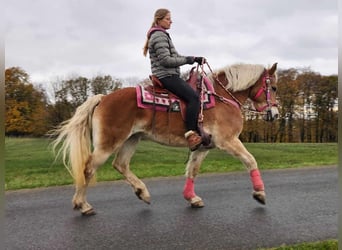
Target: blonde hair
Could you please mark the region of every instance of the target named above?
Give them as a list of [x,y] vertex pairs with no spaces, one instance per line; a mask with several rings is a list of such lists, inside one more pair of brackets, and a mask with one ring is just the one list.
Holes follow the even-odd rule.
[[[151,28],[157,26],[159,21],[165,18],[166,15],[170,13],[171,12],[167,9],[162,8],[157,10],[156,10],[154,15],[154,19],[152,23]],[[148,48],[149,38],[147,33],[147,37],[143,50],[143,55],[146,56],[148,51]]]

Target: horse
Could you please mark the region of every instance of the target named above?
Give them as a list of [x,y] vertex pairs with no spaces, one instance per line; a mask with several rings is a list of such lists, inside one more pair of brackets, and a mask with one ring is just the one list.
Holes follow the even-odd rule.
[[[62,157],[64,164],[68,169],[74,179],[75,193],[72,199],[73,208],[87,216],[96,214],[95,210],[88,202],[86,196],[87,187],[99,167],[114,153],[115,157],[112,163],[113,168],[123,175],[139,199],[150,205],[150,194],[144,182],[135,175],[130,169],[130,161],[136,149],[136,145],[143,138],[165,145],[177,147],[186,147],[187,143],[184,137],[185,129],[184,121],[180,112],[166,112],[153,109],[145,109],[137,106],[137,93],[135,87],[125,87],[106,95],[100,94],[90,97],[77,108],[73,116],[59,125],[54,131],[53,149],[57,157]],[[265,113],[265,121],[271,121],[277,118],[279,114],[276,100],[277,78],[277,62],[268,68],[258,64],[234,64],[205,74],[207,79],[211,82],[213,89],[209,94],[215,97],[215,107],[210,109],[202,110],[203,125],[203,131],[211,136],[211,147],[201,147],[197,150],[189,152],[186,168],[183,195],[191,207],[200,208],[204,206],[202,198],[195,193],[195,179],[199,172],[201,164],[212,147],[225,151],[240,160],[249,173],[253,188],[252,195],[255,200],[264,205],[266,201],[266,195],[263,181],[256,161],[253,155],[249,153],[239,138],[243,128],[243,115],[242,106],[249,98],[252,102],[256,111]]]

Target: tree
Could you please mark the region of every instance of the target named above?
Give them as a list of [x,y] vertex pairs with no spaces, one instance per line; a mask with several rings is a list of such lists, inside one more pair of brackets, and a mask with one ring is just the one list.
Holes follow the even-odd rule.
[[280,119],[271,123],[262,122],[260,115],[245,113],[245,124],[241,139],[251,142],[336,142],[337,140],[337,82],[337,75],[327,76],[323,76],[307,68],[301,69],[292,68],[278,71],[278,84],[277,97],[279,104]]
[[90,82],[87,78],[83,77],[78,77],[76,78],[67,80],[65,83],[66,90],[68,94],[67,97],[69,97],[70,101],[70,102],[75,109],[79,106],[86,101],[90,93]]
[[49,112],[49,116],[48,118],[50,123],[52,127],[55,127],[62,122],[70,118],[72,115],[75,109],[72,104],[69,100],[68,88],[67,87],[66,82],[61,80],[61,81],[54,82],[52,85],[53,89],[53,95],[54,101],[48,108]]
[[122,85],[120,81],[118,80],[113,80],[113,78],[111,76],[107,75],[105,76],[97,76],[95,77],[90,81],[92,93],[95,95],[100,94],[107,94],[112,91],[114,91],[122,87]]
[[337,76],[330,76],[328,77],[322,77],[318,84],[315,86],[314,91],[313,106],[315,110],[316,115],[315,120],[315,132],[316,142],[325,142],[330,141],[330,138],[334,138],[338,137],[334,131],[337,131],[337,114],[334,109],[336,104],[337,96],[337,82],[338,84]]
[[107,94],[120,88],[121,88],[122,84],[119,80],[114,80],[111,76],[107,75],[105,76],[97,76],[89,80],[88,78],[80,76],[72,78],[66,80],[62,80],[58,81],[53,84],[53,90],[54,104],[49,106],[49,121],[52,126],[55,126],[68,119],[72,116],[77,107],[86,101],[89,96],[99,94]]
[[278,73],[278,89],[277,94],[280,100],[279,104],[280,120],[279,129],[277,133],[279,133],[278,137],[280,142],[294,142],[294,125],[296,117],[296,113],[297,97],[300,91],[297,79],[298,75],[298,70],[291,68],[291,69],[280,71]]
[[47,112],[46,108],[47,104],[46,96],[44,90],[40,87],[34,87],[29,81],[29,75],[22,69],[18,67],[13,67],[5,70],[5,103],[6,107],[5,130],[6,135],[43,135],[47,130],[48,125],[46,121]]
[[312,121],[316,118],[315,114],[315,110],[313,108],[313,102],[312,102],[314,95],[314,90],[319,84],[321,80],[321,75],[317,73],[313,72],[309,70],[304,70],[304,72],[299,75],[297,79],[298,81],[300,92],[298,98],[298,108],[300,115],[297,122],[300,132],[300,142],[312,142],[313,137],[312,136],[312,126],[313,122]]

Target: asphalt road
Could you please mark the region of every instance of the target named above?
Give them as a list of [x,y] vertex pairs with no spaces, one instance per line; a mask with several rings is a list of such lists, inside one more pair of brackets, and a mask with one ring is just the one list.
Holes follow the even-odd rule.
[[5,238],[5,249],[74,249],[138,249],[142,250],[191,249],[256,249],[262,247],[279,246],[284,243],[290,244],[336,238],[338,234],[338,175],[336,166],[294,170],[262,171],[267,194],[266,207],[259,204],[251,198],[251,185],[247,173],[212,175],[201,175],[196,182],[196,193],[203,198],[206,206],[200,209],[191,209],[182,196],[184,177],[145,179],[152,197],[152,204],[148,205],[137,199],[129,185],[122,181],[102,183],[88,189],[88,200],[95,208],[97,215],[90,217],[82,217],[78,211],[73,211],[71,207],[71,199],[74,191],[72,186],[20,191],[6,192],[6,203],[5,226],[7,234]]

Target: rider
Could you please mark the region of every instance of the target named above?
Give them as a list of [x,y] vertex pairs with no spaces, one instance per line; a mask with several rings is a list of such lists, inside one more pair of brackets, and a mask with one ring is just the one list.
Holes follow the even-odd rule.
[[163,87],[182,99],[187,104],[186,111],[185,123],[187,131],[184,135],[191,151],[198,149],[202,142],[202,139],[198,132],[198,118],[200,107],[200,103],[199,96],[184,80],[180,78],[180,66],[187,64],[192,64],[196,62],[199,64],[205,63],[205,58],[201,57],[183,56],[178,54],[172,42],[170,35],[166,32],[172,24],[170,11],[166,9],[158,9],[155,13],[152,25],[147,34],[147,39],[144,48],[143,56],[146,56],[149,51],[152,74],[156,76],[163,85]]

